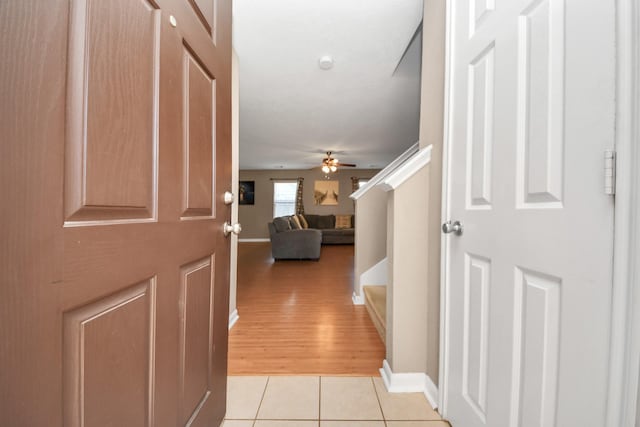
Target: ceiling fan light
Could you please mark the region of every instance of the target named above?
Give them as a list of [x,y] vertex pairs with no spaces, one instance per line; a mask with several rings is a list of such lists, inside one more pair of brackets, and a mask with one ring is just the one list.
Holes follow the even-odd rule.
[[331,172],[336,172],[337,168],[335,165],[331,165],[330,168]]
[[329,166],[325,165],[322,166],[322,171],[325,173],[329,173],[330,171],[330,170]]

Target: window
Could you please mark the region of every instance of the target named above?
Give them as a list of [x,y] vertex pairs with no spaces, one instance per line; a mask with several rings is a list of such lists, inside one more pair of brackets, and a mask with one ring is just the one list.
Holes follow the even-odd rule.
[[274,181],[274,207],[273,212],[274,218],[281,216],[291,215],[295,214],[295,208],[297,188],[297,182],[285,181]]

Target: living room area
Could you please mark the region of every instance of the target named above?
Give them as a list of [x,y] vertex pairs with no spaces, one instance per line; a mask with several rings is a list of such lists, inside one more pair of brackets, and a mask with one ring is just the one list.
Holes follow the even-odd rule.
[[[348,197],[380,170],[373,169],[338,170],[329,176],[316,167],[309,170],[240,170],[240,192],[242,196],[239,201],[238,216],[243,229],[239,242],[272,242],[274,259],[319,259],[320,244],[354,244],[355,202]],[[310,229],[321,230],[316,237],[314,232],[300,233],[279,233],[294,229]],[[297,221],[289,222],[290,215],[304,215]],[[295,242],[296,234],[300,235]]]
[[[243,228],[238,237],[236,311],[241,319],[230,331],[229,375],[283,374],[377,375],[385,355],[384,341],[372,322],[364,306],[354,306],[352,302],[354,263],[355,202],[349,197],[380,171],[380,167],[370,168],[338,167],[327,173],[319,165],[323,156],[320,152],[309,156],[316,165],[305,169],[239,169],[237,219]],[[333,339],[319,333],[331,329]]]
[[[348,197],[380,170],[376,169],[338,170],[329,176],[318,167],[307,170],[241,170],[239,174],[241,193],[237,215],[243,228],[238,240],[237,309],[242,318],[230,331],[229,374],[305,374],[376,375],[385,354],[384,344],[363,306],[354,306],[351,301],[354,271],[354,201]],[[331,193],[331,197],[315,197],[320,192]]]

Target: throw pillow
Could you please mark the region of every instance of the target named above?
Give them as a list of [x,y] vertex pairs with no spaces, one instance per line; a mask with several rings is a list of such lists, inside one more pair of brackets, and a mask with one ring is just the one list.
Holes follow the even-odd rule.
[[293,215],[289,217],[290,224],[292,229],[296,230],[297,229],[302,229],[302,226],[298,218],[297,219],[297,215]]
[[281,232],[286,231],[291,229],[290,223],[288,219],[284,217],[278,217],[273,219],[273,224],[277,232]]
[[342,229],[351,228],[351,215],[336,215],[336,219],[335,228],[338,229]]
[[303,214],[298,214],[297,216],[301,225],[303,229],[308,229],[309,227],[309,225],[306,219]]

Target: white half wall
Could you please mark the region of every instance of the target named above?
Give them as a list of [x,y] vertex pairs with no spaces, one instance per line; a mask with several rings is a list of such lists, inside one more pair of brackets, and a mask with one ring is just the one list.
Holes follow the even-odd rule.
[[361,273],[359,284],[360,282],[360,294],[362,294],[362,287],[365,286],[383,285],[387,285],[388,279],[388,264],[386,256],[380,261],[362,274]]
[[[355,215],[356,221],[355,236],[354,273],[353,298],[354,304],[364,304],[364,297],[361,291],[362,284],[366,285],[375,283],[361,282],[362,276],[387,256],[386,252],[387,242],[387,193],[379,188],[378,184],[406,162],[418,152],[419,144],[415,143],[386,167],[370,179],[368,183],[349,196],[355,203]],[[380,284],[387,284],[386,280]]]
[[354,305],[361,305],[365,304],[365,300],[363,290],[363,286],[387,285],[388,277],[387,258],[385,257],[362,274],[356,282],[356,284],[358,291],[353,291],[352,300]]

